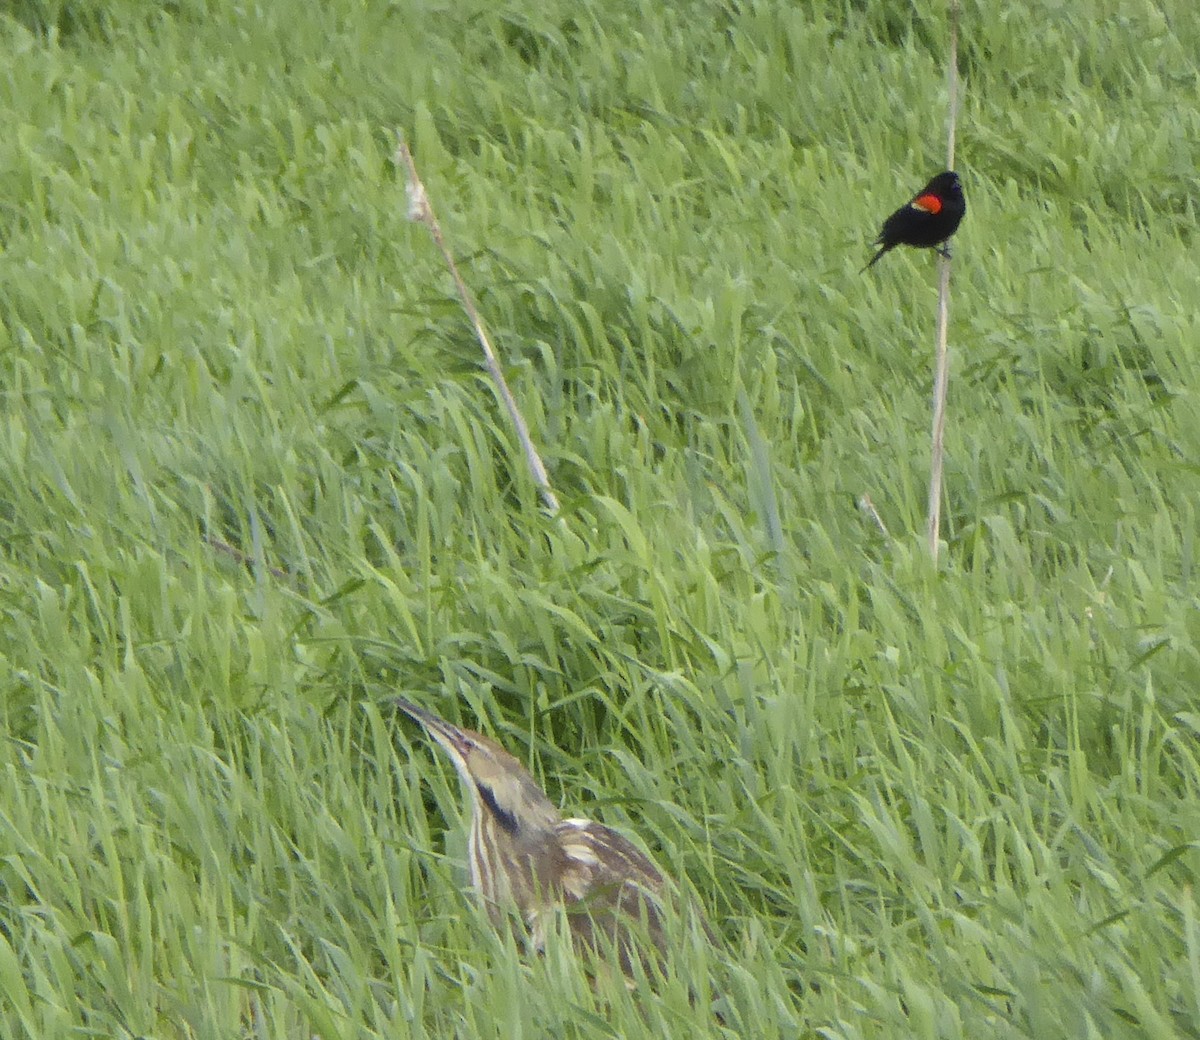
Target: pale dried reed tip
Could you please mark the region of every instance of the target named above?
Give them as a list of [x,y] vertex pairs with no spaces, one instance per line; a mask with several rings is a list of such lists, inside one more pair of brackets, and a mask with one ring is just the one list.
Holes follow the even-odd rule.
[[420,182],[410,180],[405,188],[408,202],[407,217],[410,221],[421,222],[427,221],[429,216],[429,203],[424,187]]

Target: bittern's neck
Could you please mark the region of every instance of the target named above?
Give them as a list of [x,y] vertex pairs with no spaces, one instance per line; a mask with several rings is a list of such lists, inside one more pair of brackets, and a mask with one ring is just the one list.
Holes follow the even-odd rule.
[[552,827],[543,826],[540,816],[526,820],[496,804],[489,789],[481,785],[474,793],[468,848],[468,861],[472,885],[483,897],[493,918],[499,917],[505,907],[515,906],[527,914],[534,907],[541,904],[558,883],[553,871],[557,838]]

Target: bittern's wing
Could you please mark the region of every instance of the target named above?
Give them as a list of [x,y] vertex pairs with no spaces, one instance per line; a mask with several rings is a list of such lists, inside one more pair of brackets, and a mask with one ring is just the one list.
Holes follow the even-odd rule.
[[569,926],[575,939],[586,946],[595,947],[599,936],[603,935],[619,949],[624,968],[630,954],[628,935],[642,930],[653,946],[663,951],[664,936],[660,898],[663,886],[662,875],[648,858],[620,833],[602,824],[582,819],[566,819],[556,829],[562,856],[559,882],[567,908]]

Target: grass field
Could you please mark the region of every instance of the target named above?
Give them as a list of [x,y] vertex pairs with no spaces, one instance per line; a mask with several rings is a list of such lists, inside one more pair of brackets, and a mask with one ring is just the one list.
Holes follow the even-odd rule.
[[[953,259],[944,550],[935,569],[923,542],[937,258],[901,250],[860,276],[878,222],[944,163],[946,20],[942,3],[785,0],[227,3],[210,0],[13,0],[0,11],[0,654],[0,1034],[6,1038],[407,1038],[440,1037],[1200,1038],[1200,586],[1194,557],[1200,504],[1200,7],[1191,2],[964,3],[958,159],[970,208]],[[419,731],[376,704],[393,691],[496,736],[533,769],[556,802],[632,833],[703,905],[726,949],[679,929],[677,954],[658,983],[589,978],[565,948],[523,958],[466,896],[459,783]],[[404,183],[391,158],[403,128],[564,506],[545,516],[427,229],[406,221]],[[888,535],[855,505],[868,494]]]

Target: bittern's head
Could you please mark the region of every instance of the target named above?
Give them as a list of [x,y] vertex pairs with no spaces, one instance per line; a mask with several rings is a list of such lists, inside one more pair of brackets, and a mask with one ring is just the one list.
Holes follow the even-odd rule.
[[485,735],[453,725],[434,714],[398,696],[392,700],[398,707],[415,720],[446,750],[471,798],[474,812],[490,814],[505,832],[516,839],[531,839],[552,829],[560,820],[558,811],[518,760]]

